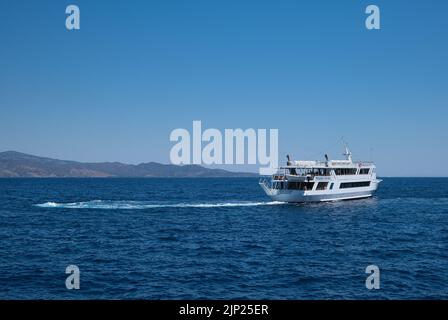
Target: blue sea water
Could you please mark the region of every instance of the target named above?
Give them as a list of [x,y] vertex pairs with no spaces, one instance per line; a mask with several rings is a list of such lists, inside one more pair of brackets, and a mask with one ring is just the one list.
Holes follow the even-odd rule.
[[[448,299],[448,178],[385,178],[374,198],[330,203],[293,205],[271,202],[263,193],[254,178],[225,178],[221,179],[0,179],[0,299],[421,299]],[[65,268],[72,263],[80,268],[80,290],[68,290],[65,286]],[[380,268],[380,289],[368,290],[365,285],[367,266],[374,264]]]

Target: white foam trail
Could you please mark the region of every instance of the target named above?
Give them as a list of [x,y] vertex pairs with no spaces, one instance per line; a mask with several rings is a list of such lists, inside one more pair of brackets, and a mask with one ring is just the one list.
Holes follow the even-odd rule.
[[40,204],[36,204],[35,206],[43,208],[56,208],[79,209],[140,209],[163,208],[205,208],[228,207],[243,207],[262,206],[283,204],[285,203],[276,201],[266,202],[234,202],[212,203],[180,203],[170,204],[152,203],[140,201],[122,201],[100,200],[91,200],[93,201],[80,202],[66,203],[48,202]]

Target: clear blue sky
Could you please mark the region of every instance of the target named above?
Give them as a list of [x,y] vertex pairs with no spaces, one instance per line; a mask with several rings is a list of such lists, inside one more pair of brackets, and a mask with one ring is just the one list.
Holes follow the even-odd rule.
[[[191,128],[192,120],[202,120],[204,128],[279,128],[280,160],[289,152],[296,158],[317,159],[327,153],[335,159],[341,156],[341,135],[348,141],[356,159],[370,159],[372,154],[381,176],[448,176],[448,1],[348,1],[238,1],[234,0],[144,1],[10,1],[0,0],[0,151],[13,150],[44,156],[82,161],[119,161],[129,163],[155,161],[168,163],[170,147],[169,134],[174,128]],[[68,31],[65,27],[65,6],[76,3],[81,9],[81,31]],[[377,4],[381,10],[381,30],[369,31],[364,27],[367,4]]]

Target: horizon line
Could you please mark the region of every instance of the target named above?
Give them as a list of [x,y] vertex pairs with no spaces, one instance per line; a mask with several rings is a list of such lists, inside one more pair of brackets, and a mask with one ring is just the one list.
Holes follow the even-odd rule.
[[[70,160],[57,158],[53,158],[46,156],[37,155],[29,153],[13,150],[6,150],[4,151],[0,151],[0,154],[5,153],[16,153],[41,158],[45,158],[53,160],[62,161],[68,161],[82,163],[98,164],[103,163],[118,163],[126,165],[135,166],[142,164],[154,163],[163,165],[182,166],[192,166],[194,165],[209,169],[215,169],[227,171],[235,173],[252,173],[258,174],[258,171],[246,170],[242,171],[241,167],[239,170],[241,171],[236,171],[229,169],[225,169],[219,166],[226,166],[225,164],[212,166],[214,165],[194,164],[186,164],[176,165],[171,163],[155,162],[157,161],[140,162],[136,164],[117,161],[94,161],[90,162],[88,161]],[[383,176],[379,175],[378,178],[448,178],[448,176],[433,176],[431,175],[427,176],[423,175],[419,176],[393,175],[385,175]],[[57,179],[64,178],[77,178],[75,177],[0,177],[1,178],[30,178],[34,179],[43,178],[53,178]],[[130,178],[159,178],[157,177],[127,177]],[[128,178],[126,177],[103,177],[106,178]],[[101,177],[83,177],[86,178],[93,178],[97,179]],[[165,177],[168,178],[177,178],[175,177]],[[241,178],[247,178],[245,177],[238,177]]]

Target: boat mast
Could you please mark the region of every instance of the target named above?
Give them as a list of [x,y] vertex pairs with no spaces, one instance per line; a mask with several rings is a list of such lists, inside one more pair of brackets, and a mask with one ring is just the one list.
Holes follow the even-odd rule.
[[351,164],[352,162],[352,154],[348,147],[348,145],[342,137],[343,144],[344,142],[345,149],[345,153],[342,155],[346,156],[346,158]]

